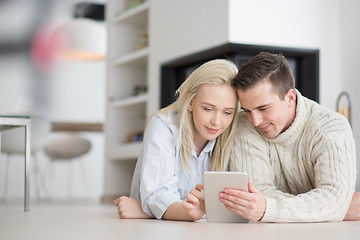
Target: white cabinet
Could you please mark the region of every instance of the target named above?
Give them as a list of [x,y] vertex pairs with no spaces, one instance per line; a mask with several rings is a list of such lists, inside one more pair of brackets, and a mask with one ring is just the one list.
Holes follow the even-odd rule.
[[[108,35],[106,90],[105,150],[105,179],[104,183],[105,195],[122,194],[127,194],[130,187],[130,183],[132,172],[141,148],[141,141],[147,118],[147,105],[149,100],[148,87],[148,71],[150,50],[147,38],[148,30],[149,1],[146,1],[134,7],[128,8],[128,0],[108,0],[106,8],[106,16]],[[128,168],[125,175],[123,173],[125,168]]]

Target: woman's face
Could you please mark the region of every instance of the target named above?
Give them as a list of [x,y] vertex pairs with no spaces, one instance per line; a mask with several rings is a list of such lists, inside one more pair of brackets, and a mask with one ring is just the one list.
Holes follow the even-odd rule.
[[219,85],[213,84],[205,84],[200,87],[197,96],[193,98],[188,109],[193,112],[193,121],[195,126],[194,139],[195,146],[204,144],[208,141],[216,138],[228,128],[232,121],[236,110],[237,96],[235,90],[230,86],[226,84]]

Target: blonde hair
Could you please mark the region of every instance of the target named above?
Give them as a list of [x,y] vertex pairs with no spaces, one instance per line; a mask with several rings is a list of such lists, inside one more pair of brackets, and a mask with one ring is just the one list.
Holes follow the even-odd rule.
[[[188,109],[192,100],[198,93],[201,86],[205,84],[218,84],[216,85],[226,84],[232,86],[233,84],[233,80],[237,74],[238,70],[235,64],[228,60],[219,59],[209,61],[203,64],[191,73],[191,74],[181,85],[176,92],[177,100],[172,104],[165,108],[160,110],[159,112],[165,112],[173,110],[177,111],[179,114],[179,136],[181,140],[181,147],[180,152],[182,161],[182,165],[187,173],[191,173],[190,165],[191,153],[194,148],[193,135],[193,131],[195,128],[192,113]],[[224,171],[228,169],[228,164],[230,156],[230,152],[234,142],[234,131],[235,131],[238,113],[238,100],[237,102],[233,120],[229,127],[218,137],[212,153],[211,162],[211,169],[214,171]]]

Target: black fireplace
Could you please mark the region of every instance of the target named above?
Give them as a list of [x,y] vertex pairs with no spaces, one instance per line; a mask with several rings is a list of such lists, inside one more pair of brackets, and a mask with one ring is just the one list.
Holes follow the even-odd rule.
[[254,56],[263,51],[282,54],[287,58],[294,75],[296,88],[305,96],[317,102],[319,101],[319,50],[314,49],[291,48],[251,45],[229,43],[219,46],[178,58],[165,63],[161,65],[161,107],[165,107],[175,100],[175,91],[181,84],[197,67],[206,62],[213,59],[228,59],[234,62],[239,67],[249,59]]

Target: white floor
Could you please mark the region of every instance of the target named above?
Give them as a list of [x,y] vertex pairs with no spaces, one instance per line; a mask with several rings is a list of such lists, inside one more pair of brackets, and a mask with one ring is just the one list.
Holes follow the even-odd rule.
[[0,202],[0,240],[18,239],[36,240],[47,239],[65,239],[69,240],[74,239],[121,239],[121,232],[116,231],[119,224],[119,220],[116,207],[112,205],[104,205],[97,203],[83,202],[77,200],[72,202],[31,202],[29,212],[23,212],[23,203],[19,200],[11,203],[3,201]]
[[209,223],[205,221],[193,222],[183,222],[141,219],[136,220],[122,219],[118,218],[116,206],[75,200],[66,202],[36,202],[32,201],[29,212],[23,212],[23,205],[22,201],[11,202],[0,201],[0,240],[92,240],[108,240],[149,239],[160,240],[164,239],[179,240],[201,239],[208,240],[235,239],[243,239],[250,240],[254,239],[279,240],[297,240],[316,239],[337,240],[341,239],[352,240],[358,240],[360,235],[360,222],[306,223],[288,223],[283,224],[261,223]]

